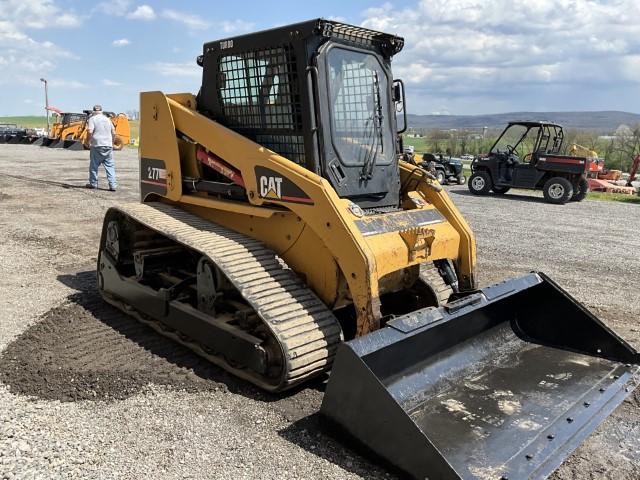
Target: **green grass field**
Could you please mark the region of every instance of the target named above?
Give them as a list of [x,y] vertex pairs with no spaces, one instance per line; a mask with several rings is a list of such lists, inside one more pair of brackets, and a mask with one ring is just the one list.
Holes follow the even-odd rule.
[[[15,124],[20,127],[29,128],[46,128],[46,116],[15,116],[13,117],[0,117],[0,123],[4,123]],[[50,122],[54,121],[50,117]]]
[[588,192],[587,199],[593,200],[608,201],[612,201],[625,203],[629,203],[640,204],[640,196],[636,195],[631,195],[616,193],[594,192]]
[[415,138],[403,136],[403,141],[406,146],[413,146],[416,152],[420,152],[422,153],[431,151],[431,145],[427,141],[426,137]]
[[[8,116],[6,117],[0,117],[0,123],[16,124],[20,127],[29,128],[46,128],[46,116]],[[139,138],[139,120],[130,120],[131,138]],[[50,124],[53,124],[53,115],[50,118]]]

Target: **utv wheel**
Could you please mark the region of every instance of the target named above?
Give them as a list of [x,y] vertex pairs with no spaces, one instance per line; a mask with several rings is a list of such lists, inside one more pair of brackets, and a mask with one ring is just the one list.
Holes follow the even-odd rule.
[[462,174],[457,177],[457,182],[460,186],[461,185],[465,184],[466,180],[466,177]]
[[440,183],[442,185],[446,184],[446,178],[445,173],[441,170],[437,170],[436,174],[436,178],[439,184]]
[[496,194],[501,195],[507,193],[510,189],[512,187],[504,187],[494,186],[492,189],[492,191]]
[[573,197],[573,187],[570,181],[562,177],[554,177],[546,182],[543,188],[544,197],[547,202],[555,204],[565,204]]
[[589,189],[589,183],[587,179],[581,178],[578,182],[576,189],[571,199],[573,201],[579,202],[585,199],[588,193]]
[[488,173],[484,172],[477,172],[473,173],[469,179],[468,186],[469,191],[474,194],[479,195],[486,195],[489,193],[493,186],[491,179]]

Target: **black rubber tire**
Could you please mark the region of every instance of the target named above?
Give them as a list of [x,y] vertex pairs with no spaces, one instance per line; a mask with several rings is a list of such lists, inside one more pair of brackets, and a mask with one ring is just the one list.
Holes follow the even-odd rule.
[[458,184],[461,185],[465,184],[466,180],[466,179],[465,175],[461,174],[456,178]]
[[486,195],[490,192],[493,187],[493,183],[490,176],[487,172],[480,171],[472,174],[469,179],[468,184],[468,188],[471,193],[478,195]]
[[435,175],[438,182],[439,183],[442,185],[443,185],[447,184],[445,172],[439,169],[438,168]]
[[579,202],[585,199],[588,193],[589,189],[589,181],[585,178],[581,178],[578,182],[574,191],[571,201]]
[[507,193],[510,189],[512,187],[506,187],[494,186],[492,189],[492,191],[496,194],[501,195]]
[[573,196],[573,187],[570,181],[562,177],[553,177],[546,182],[543,188],[544,197],[547,202],[555,204],[566,204]]

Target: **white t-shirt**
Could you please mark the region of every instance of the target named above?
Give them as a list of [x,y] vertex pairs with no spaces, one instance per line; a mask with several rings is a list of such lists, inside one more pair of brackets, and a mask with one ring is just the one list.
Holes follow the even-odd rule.
[[113,136],[115,133],[115,129],[110,119],[100,112],[93,115],[89,118],[87,126],[88,130],[91,135],[91,139],[90,146],[106,146],[113,147]]

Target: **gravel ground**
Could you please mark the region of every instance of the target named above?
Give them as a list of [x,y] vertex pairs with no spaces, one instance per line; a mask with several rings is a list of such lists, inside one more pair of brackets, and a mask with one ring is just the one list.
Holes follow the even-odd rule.
[[[0,145],[0,314],[0,478],[387,478],[395,475],[365,459],[323,431],[316,413],[322,398],[322,381],[282,396],[267,395],[235,379],[100,302],[94,292],[93,271],[102,218],[107,207],[116,202],[138,200],[136,152],[126,151],[115,154],[120,185],[117,193],[85,190],[89,154],[15,145]],[[476,231],[481,282],[486,284],[534,270],[544,271],[638,348],[640,344],[640,261],[640,217],[637,205],[590,201],[558,207],[543,203],[538,194],[480,198],[469,196],[465,187],[448,187],[452,198]],[[555,473],[554,478],[640,478],[640,397],[635,393]]]

